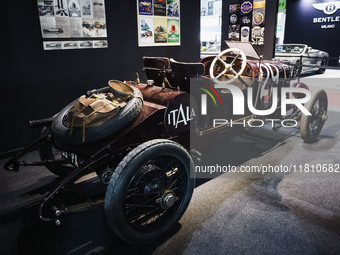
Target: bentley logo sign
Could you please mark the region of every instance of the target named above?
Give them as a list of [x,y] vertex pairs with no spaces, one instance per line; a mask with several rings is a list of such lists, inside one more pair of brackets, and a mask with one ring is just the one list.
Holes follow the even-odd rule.
[[340,10],[340,2],[328,2],[324,3],[321,3],[313,4],[313,7],[318,10],[322,11],[327,15],[331,15],[335,13],[339,8]]

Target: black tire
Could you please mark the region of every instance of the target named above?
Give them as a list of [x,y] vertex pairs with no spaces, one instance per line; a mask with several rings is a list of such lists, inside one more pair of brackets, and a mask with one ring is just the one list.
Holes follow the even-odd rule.
[[[302,68],[301,66],[294,66],[292,73],[292,77],[294,77],[294,78],[299,76],[301,74]],[[300,65],[300,61],[298,61],[294,64],[299,65]]]
[[[321,62],[321,66],[327,66],[328,64],[328,59],[325,57],[324,57]],[[321,68],[316,71],[317,74],[321,74],[325,73],[326,68]]]
[[[110,227],[118,237],[130,243],[137,244],[149,243],[162,236],[170,230],[179,220],[186,210],[191,199],[194,186],[194,179],[190,179],[190,168],[193,164],[192,160],[188,152],[180,145],[172,141],[163,139],[158,139],[146,142],[137,147],[126,156],[117,167],[111,178],[110,182],[107,189],[104,206],[107,220]],[[168,206],[165,202],[167,199],[174,204]],[[172,194],[172,199],[168,198]]]
[[306,108],[312,115],[307,116],[307,115],[302,114],[301,119],[300,132],[303,139],[305,143],[312,143],[316,141],[319,134],[327,118],[328,101],[326,92],[323,90],[319,90],[305,106]]
[[[126,106],[121,109],[118,114],[103,124],[99,126],[95,127],[87,127],[86,132],[85,143],[90,143],[102,139],[119,131],[129,124],[130,122],[138,116],[142,109],[143,105],[143,100],[141,92],[135,87],[131,86],[134,92],[132,98],[128,100]],[[67,125],[67,117],[70,110],[78,100],[78,99],[68,105],[57,114],[53,121],[52,125],[52,129],[54,138],[58,143],[63,144],[83,144],[83,131],[81,128],[73,130],[72,135],[70,135],[70,129]],[[108,87],[106,92],[110,91]],[[106,90],[100,90],[104,92]]]
[[[55,148],[52,140],[48,140],[50,141],[47,141],[39,147],[39,155],[42,161],[47,160],[63,159],[63,157],[60,151]],[[66,163],[56,162],[54,163],[46,163],[45,166],[49,171],[60,177],[64,177],[70,173],[75,167],[75,166],[69,163]],[[49,129],[47,128],[43,128],[41,132],[42,135],[46,135],[50,133]]]

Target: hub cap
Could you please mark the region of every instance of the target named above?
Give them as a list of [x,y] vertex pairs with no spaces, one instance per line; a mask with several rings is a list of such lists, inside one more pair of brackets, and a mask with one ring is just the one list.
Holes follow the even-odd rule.
[[179,200],[178,196],[177,198],[175,194],[175,193],[171,191],[167,191],[162,197],[156,200],[156,202],[160,204],[160,205],[163,209],[167,209],[171,207],[175,204],[175,202]]

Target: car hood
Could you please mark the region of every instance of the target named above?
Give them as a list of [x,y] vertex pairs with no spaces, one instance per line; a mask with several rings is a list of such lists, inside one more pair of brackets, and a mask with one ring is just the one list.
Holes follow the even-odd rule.
[[287,53],[275,53],[275,57],[298,57],[302,55],[303,54],[299,54]]

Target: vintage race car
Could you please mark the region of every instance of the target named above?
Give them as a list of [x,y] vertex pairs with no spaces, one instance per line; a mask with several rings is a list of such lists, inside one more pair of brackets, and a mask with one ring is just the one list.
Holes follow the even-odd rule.
[[[303,83],[290,84],[289,78],[291,70],[289,66],[278,62],[261,60],[250,43],[230,43],[229,48],[216,56],[208,57],[197,63],[180,62],[164,57],[143,57],[144,71],[147,77],[147,83],[140,82],[138,75],[136,80],[123,82],[110,80],[108,86],[88,92],[65,107],[57,114],[51,118],[29,122],[32,127],[43,127],[39,138],[8,161],[4,166],[7,170],[18,171],[21,166],[43,165],[52,172],[61,177],[59,183],[44,198],[39,208],[39,215],[41,220],[59,225],[62,214],[73,212],[75,207],[68,191],[75,182],[85,175],[96,172],[103,185],[107,185],[104,207],[108,224],[117,236],[130,243],[146,243],[151,242],[168,232],[180,219],[190,202],[194,187],[194,176],[191,170],[200,153],[191,149],[189,136],[208,137],[210,133],[223,131],[226,136],[231,129],[229,124],[214,126],[195,116],[192,112],[198,113],[200,108],[198,98],[193,96],[201,91],[198,87],[191,89],[189,84],[195,81],[202,82],[202,86],[219,95],[224,103],[217,115],[222,114],[235,121],[241,120],[250,121],[263,118],[282,119],[280,104],[272,106],[272,102],[283,100],[286,96],[275,92],[279,89],[294,87],[307,89]],[[305,106],[312,115],[303,115],[298,107],[291,103],[287,103],[287,112],[285,116],[300,124],[301,135],[305,142],[315,142],[327,118],[327,96],[324,90],[319,90]],[[271,115],[265,116],[254,114],[247,107],[241,114],[233,115],[234,105],[233,95],[236,91],[240,97],[250,95],[257,109],[271,111]],[[37,162],[20,161],[24,155],[35,148],[39,150],[41,161]],[[300,93],[292,93],[293,98],[301,98]],[[278,130],[281,125],[279,124],[272,128]]]
[[329,54],[323,51],[315,49],[304,44],[284,44],[276,46],[275,51],[275,60],[290,64],[296,65],[292,70],[292,76],[296,77],[300,74],[311,72],[315,72],[321,74],[325,72],[325,66],[327,66],[329,59]]

